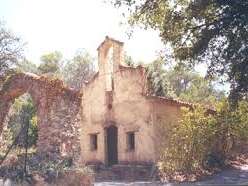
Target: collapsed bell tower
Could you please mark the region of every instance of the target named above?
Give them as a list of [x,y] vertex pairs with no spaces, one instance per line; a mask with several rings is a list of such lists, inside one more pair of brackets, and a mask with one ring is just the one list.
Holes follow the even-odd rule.
[[123,53],[123,49],[124,43],[114,39],[107,36],[106,35],[105,39],[100,45],[97,49],[98,51],[98,61],[99,71],[99,75],[105,77],[105,91],[109,92],[113,91],[114,87],[114,74],[119,71],[119,66],[123,64],[124,57]]

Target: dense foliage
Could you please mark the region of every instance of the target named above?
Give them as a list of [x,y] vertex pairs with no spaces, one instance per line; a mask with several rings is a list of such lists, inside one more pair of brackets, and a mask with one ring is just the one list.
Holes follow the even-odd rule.
[[[132,0],[113,0],[112,3],[117,7],[127,7],[130,26],[139,25],[159,31],[162,41],[172,47],[172,51],[177,69],[169,70],[159,67],[158,63],[152,64],[153,66],[148,69],[148,79],[150,83],[151,94],[162,96],[170,96],[204,104],[209,103],[216,105],[217,110],[215,114],[209,114],[202,106],[197,106],[192,109],[184,109],[181,122],[170,133],[169,141],[164,147],[162,143],[168,141],[168,138],[161,141],[162,156],[159,165],[161,172],[168,174],[177,171],[194,171],[204,168],[223,164],[225,159],[230,155],[230,151],[238,143],[248,141],[248,125],[247,120],[248,114],[248,105],[247,101],[248,95],[248,39],[248,2],[245,0],[230,1],[218,0],[146,0],[142,1]],[[219,102],[221,98],[225,97],[222,92],[216,91],[213,82],[216,77],[230,84],[229,102],[225,101]],[[196,64],[204,64],[207,68],[207,79],[200,76],[191,70]],[[166,126],[162,124],[165,129],[160,131],[164,134],[168,132]]]
[[38,74],[40,73],[36,64],[26,59],[25,59],[18,61],[16,65],[16,69],[15,69],[16,71],[27,72],[31,73]]
[[70,60],[67,62],[62,70],[62,78],[65,82],[66,84],[75,89],[81,89],[87,81],[89,81],[95,73],[95,71],[93,63],[94,60],[92,56],[90,56],[90,54],[84,51],[78,51],[75,55],[72,60]]
[[142,1],[132,0],[114,0],[113,2],[117,7],[122,6],[126,6],[131,13],[129,21],[131,25],[137,24],[152,28],[159,31],[162,40],[166,43],[170,43],[173,48],[174,56],[178,59],[178,63],[184,63],[191,66],[198,62],[208,65],[208,76],[219,76],[223,79],[228,81],[231,85],[230,99],[235,102],[239,99],[247,98],[248,86],[248,37],[248,2],[245,0],[232,0],[228,1],[224,0],[146,0]]
[[199,73],[182,66],[178,66],[175,68],[168,68],[164,63],[163,59],[158,59],[152,63],[148,65],[147,69],[148,87],[148,93],[152,95],[170,97],[177,98],[186,101],[197,103],[202,103],[214,106],[215,102],[226,96],[225,95],[224,92],[216,89],[215,82],[205,78],[199,75]]
[[178,171],[181,172],[193,172],[203,168],[212,168],[216,166],[220,166],[224,164],[225,159],[229,157],[236,143],[244,142],[248,142],[248,125],[247,121],[248,113],[248,103],[244,101],[240,102],[238,107],[234,112],[230,107],[227,101],[225,100],[217,104],[217,110],[215,114],[211,114],[206,109],[201,106],[196,106],[192,109],[186,108],[182,109],[182,118],[177,126],[171,132],[168,145],[165,147],[161,147],[162,151],[161,159],[159,163],[159,167],[162,173],[169,175]]
[[16,140],[15,139],[19,134],[21,132],[17,145],[23,147],[25,146],[26,134],[26,130],[21,130],[29,125],[28,136],[28,145],[31,146],[36,145],[36,143],[38,136],[36,109],[32,101],[32,98],[27,94],[26,94],[15,100],[15,101],[10,112],[9,119],[8,127],[9,127],[12,140]]
[[41,59],[41,63],[38,68],[38,73],[41,74],[54,74],[59,72],[61,64],[62,56],[62,54],[60,52],[56,51],[54,52],[52,52],[42,55],[40,59]]
[[161,96],[173,97],[174,96],[172,88],[166,77],[167,73],[165,69],[163,68],[163,64],[162,60],[159,60],[159,59],[155,61],[147,67],[147,72],[148,94],[152,95]]

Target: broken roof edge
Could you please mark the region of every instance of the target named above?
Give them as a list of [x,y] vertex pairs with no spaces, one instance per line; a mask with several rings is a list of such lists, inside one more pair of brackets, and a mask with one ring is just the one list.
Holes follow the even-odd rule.
[[129,69],[127,68],[132,69],[144,68],[145,70],[146,67],[140,64],[139,65],[131,66],[124,63],[125,64],[122,63],[120,64],[119,65],[120,68],[124,68]]
[[[169,103],[175,104],[182,107],[189,107],[191,108],[197,105],[194,103],[189,102],[185,101],[184,101],[170,97],[155,96],[153,95],[146,95],[145,94],[146,98],[154,99],[162,101],[171,102]],[[214,113],[212,114],[216,113],[216,110],[213,108],[204,106],[204,108],[210,113]]]
[[[123,69],[127,70],[131,69],[129,70],[136,70],[142,68],[140,69],[145,69],[145,67],[141,65],[140,65],[134,66],[136,67],[121,64],[118,66]],[[99,75],[99,71],[97,71],[92,77],[91,79],[90,77],[90,80],[84,82],[86,86],[87,85],[88,85],[96,79]],[[121,71],[118,71],[115,73],[119,72]]]
[[109,40],[113,42],[115,42],[121,45],[124,45],[124,42],[122,42],[111,37],[107,36],[105,36],[105,38],[103,42],[101,42],[101,44],[97,47],[97,51],[98,50],[103,46],[105,42]]

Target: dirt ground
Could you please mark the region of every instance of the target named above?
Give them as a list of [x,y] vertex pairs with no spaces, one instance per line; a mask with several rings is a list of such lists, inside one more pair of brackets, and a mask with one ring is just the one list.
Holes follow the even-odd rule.
[[174,183],[165,183],[165,184],[154,182],[134,182],[130,183],[118,182],[108,182],[96,183],[93,185],[98,186],[163,186],[167,186],[181,185],[185,186],[196,185],[248,185],[248,165],[243,165],[240,169],[238,168],[234,168],[226,170],[223,171],[217,174],[204,179],[204,180],[192,183],[182,183],[178,184]]
[[188,183],[190,182],[176,183],[168,183],[148,182],[133,182],[129,183],[121,182],[106,182],[96,183],[93,185],[98,186],[174,186],[178,185],[187,186],[194,186],[200,185],[198,186],[205,185],[248,185],[248,156],[244,157],[239,157],[236,159],[230,162],[230,167],[223,170],[222,171],[211,176],[206,177],[200,181],[194,182]]

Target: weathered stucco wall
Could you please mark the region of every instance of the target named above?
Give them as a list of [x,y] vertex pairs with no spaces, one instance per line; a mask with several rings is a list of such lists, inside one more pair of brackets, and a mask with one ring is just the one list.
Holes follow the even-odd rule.
[[155,156],[155,160],[159,159],[160,153],[162,149],[167,146],[168,142],[169,135],[173,128],[177,125],[180,118],[180,105],[174,102],[171,102],[165,99],[156,97],[151,98],[147,97],[150,101],[153,119],[154,133],[153,141],[154,141]]
[[[10,78],[5,84],[0,93],[0,134],[2,129],[5,117],[9,109],[15,98],[27,92],[30,94],[37,108],[39,137],[38,142],[38,149],[40,153],[57,154],[61,156],[73,156],[78,162],[89,163],[99,163],[108,164],[107,141],[107,135],[109,127],[114,126],[117,128],[117,155],[119,164],[149,164],[154,162],[158,157],[160,148],[162,144],[166,144],[166,132],[161,134],[161,124],[169,131],[177,123],[180,116],[180,107],[190,105],[171,99],[147,96],[146,83],[146,75],[145,68],[139,66],[135,68],[123,65],[123,43],[107,37],[103,43],[99,46],[98,51],[99,72],[95,76],[85,87],[81,92],[74,91],[65,87],[61,81],[57,80],[50,80],[44,77],[28,74],[18,74]],[[128,140],[127,135],[130,131],[134,134],[135,144],[133,149],[128,149]],[[97,148],[93,150],[90,135],[97,136]]]
[[28,93],[30,94],[37,109],[38,127],[38,140],[37,145],[39,153],[48,154],[56,154],[62,156],[74,156],[74,158],[79,157],[80,149],[79,140],[78,113],[80,109],[81,101],[81,97],[80,93],[65,87],[62,81],[58,80],[51,80],[45,77],[29,74],[20,73],[12,76],[5,82],[0,93],[0,135],[3,128],[4,123],[10,107],[14,100],[23,94]]
[[[102,163],[106,164],[107,154],[106,150],[107,146],[106,135],[105,129],[112,125],[116,126],[118,129],[118,163],[122,164],[131,163],[151,163],[156,161],[160,143],[159,132],[159,126],[162,120],[166,121],[163,125],[171,125],[177,123],[180,111],[180,105],[173,102],[163,100],[156,98],[151,98],[146,96],[146,73],[144,68],[139,66],[135,68],[128,67],[123,64],[123,44],[110,38],[106,38],[106,40],[102,43],[98,49],[99,53],[99,72],[95,77],[85,88],[83,92],[82,107],[83,108],[81,125],[82,129],[81,136],[81,140],[82,158],[85,163]],[[127,132],[135,132],[135,150],[128,151],[127,146]],[[90,145],[90,134],[97,134],[98,145],[97,150],[91,150]],[[112,59],[113,71],[112,75],[110,75],[108,60],[112,61],[107,52],[113,51]]]
[[[144,85],[145,73],[143,68],[140,67],[135,69],[129,68],[120,68],[121,72],[114,75],[114,83],[116,88],[114,92],[113,106],[115,114],[115,121],[119,126],[119,140],[118,138],[119,146],[119,162],[140,162],[138,163],[147,162],[152,162],[154,158],[154,151],[152,138],[153,132],[153,126],[150,119],[151,117],[151,110],[149,102],[144,96]],[[135,151],[127,151],[127,132],[135,132]]]
[[[153,133],[153,127],[150,122],[150,112],[149,101],[142,95],[143,87],[143,80],[142,69],[124,69],[121,71],[114,74],[114,91],[112,94],[113,103],[108,103],[107,94],[105,94],[104,83],[104,77],[99,76],[89,85],[88,85],[84,91],[83,102],[83,115],[81,139],[82,145],[82,156],[85,161],[94,162],[100,161],[104,163],[105,161],[105,145],[106,145],[104,128],[114,124],[118,129],[118,159],[120,163],[131,162],[152,162],[154,154],[153,147],[153,142],[150,137]],[[135,151],[127,151],[126,133],[134,131],[137,144],[135,144]],[[97,151],[90,151],[90,143],[89,134],[93,134],[98,133],[98,147]]]

